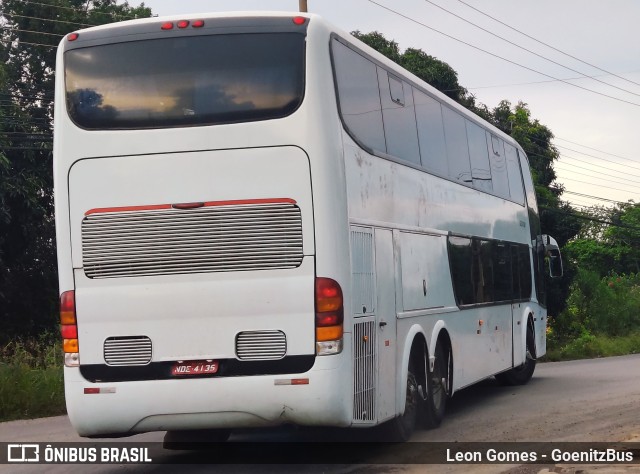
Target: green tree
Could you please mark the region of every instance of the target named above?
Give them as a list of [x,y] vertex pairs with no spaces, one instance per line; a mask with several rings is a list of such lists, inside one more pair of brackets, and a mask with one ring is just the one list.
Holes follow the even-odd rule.
[[640,205],[631,201],[627,203],[621,203],[611,207],[595,206],[583,211],[584,220],[579,234],[566,245],[566,252],[568,259],[578,267],[595,273],[601,277],[615,273],[621,274],[634,273],[640,273]]
[[485,106],[476,104],[474,96],[465,88],[460,85],[456,71],[446,63],[416,48],[407,48],[404,52],[400,52],[399,46],[396,41],[386,39],[382,33],[376,31],[368,33],[364,33],[354,30],[351,34],[366,44],[415,75],[449,97],[487,120],[492,121],[491,114]]
[[57,287],[53,209],[52,169],[52,131],[56,44],[68,33],[85,27],[138,17],[148,17],[152,12],[143,5],[133,7],[126,3],[117,4],[115,0],[49,0],[45,1],[1,0],[0,6],[0,178],[0,319],[4,331],[0,335],[0,342],[17,335],[32,335],[56,325]]
[[614,213],[611,218],[612,222],[617,225],[612,225],[605,231],[604,236],[609,242],[613,248],[618,266],[615,270],[622,273],[631,272],[640,273],[640,204],[629,203],[618,207],[619,213]]

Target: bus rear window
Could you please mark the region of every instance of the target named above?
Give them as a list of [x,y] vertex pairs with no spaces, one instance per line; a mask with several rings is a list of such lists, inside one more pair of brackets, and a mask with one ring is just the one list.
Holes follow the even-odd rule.
[[293,33],[257,33],[183,37],[109,44],[71,50],[65,53],[65,77],[67,109],[71,118],[78,126],[88,129],[135,129],[206,125],[253,121],[279,118],[291,114],[301,103],[304,91],[304,35]]

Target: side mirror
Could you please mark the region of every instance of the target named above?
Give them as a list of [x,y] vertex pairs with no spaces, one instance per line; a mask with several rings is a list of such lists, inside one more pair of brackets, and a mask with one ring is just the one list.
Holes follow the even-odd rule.
[[561,253],[558,245],[556,240],[552,237],[548,235],[542,235],[543,244],[545,249],[545,253],[548,258],[549,264],[549,270],[551,278],[560,278],[563,274],[563,266],[562,262]]

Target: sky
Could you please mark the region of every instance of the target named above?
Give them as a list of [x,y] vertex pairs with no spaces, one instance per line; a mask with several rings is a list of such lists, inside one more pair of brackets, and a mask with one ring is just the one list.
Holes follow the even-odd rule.
[[[411,47],[418,48],[447,63],[457,71],[460,84],[468,89],[478,101],[492,108],[505,99],[516,105],[520,100],[528,105],[532,118],[549,127],[555,136],[554,143],[562,155],[555,165],[558,181],[568,191],[561,197],[578,208],[595,204],[611,206],[611,201],[640,201],[640,31],[637,25],[640,14],[640,2],[631,0],[308,0],[308,9],[346,31],[380,32],[388,39],[396,41],[402,50]],[[298,0],[145,0],[156,16],[223,11],[298,11]]]

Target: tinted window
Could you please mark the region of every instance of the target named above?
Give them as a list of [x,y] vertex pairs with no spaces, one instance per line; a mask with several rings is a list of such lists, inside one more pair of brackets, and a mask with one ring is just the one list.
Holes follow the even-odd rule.
[[495,301],[494,290],[494,257],[493,252],[494,242],[486,240],[473,239],[473,260],[472,264],[473,272],[472,282],[475,290],[475,303],[487,303]]
[[504,242],[496,240],[449,236],[449,255],[453,289],[458,306],[526,300],[530,299],[532,287],[530,254],[528,245]]
[[475,303],[474,291],[472,283],[472,252],[471,239],[461,237],[451,236],[449,239],[449,249],[450,267],[455,297],[458,305],[468,305]]
[[[388,154],[406,161],[416,164],[420,164],[420,160],[414,108],[413,99],[410,86],[388,74],[385,70],[378,68],[378,81],[380,85],[380,94],[384,125],[384,132]],[[393,91],[390,89],[393,84]]]
[[442,109],[439,102],[420,91],[413,89],[416,111],[416,117],[418,130],[419,144],[422,164],[426,169],[440,174],[444,176],[449,175],[446,151],[442,113]]
[[494,192],[500,196],[507,198],[510,198],[507,170],[504,148],[504,141],[487,132],[489,154],[491,167],[492,183]]
[[520,204],[524,204],[524,192],[521,173],[516,148],[509,144],[504,143],[506,159],[510,194],[512,200]]
[[484,129],[466,119],[466,126],[471,167],[473,186],[478,189],[489,191],[493,191],[486,135]]
[[444,126],[447,152],[449,167],[449,176],[456,181],[471,184],[472,182],[467,139],[466,133],[465,120],[461,115],[446,107],[443,107]]
[[91,129],[148,128],[212,124],[271,119],[285,116],[293,112],[301,103],[304,90],[304,35],[288,33],[269,33],[180,37],[104,45],[72,50],[65,53],[65,76],[68,110],[72,120],[80,126]]
[[510,246],[502,241],[495,244],[494,271],[495,299],[497,301],[508,301],[513,299],[512,286],[512,282],[511,255]]
[[386,152],[376,65],[337,41],[332,42],[336,78],[341,114],[347,128],[354,137],[364,145],[374,150]]
[[530,299],[532,287],[530,254],[528,246],[520,245],[512,245],[513,291],[514,295],[514,299]]

